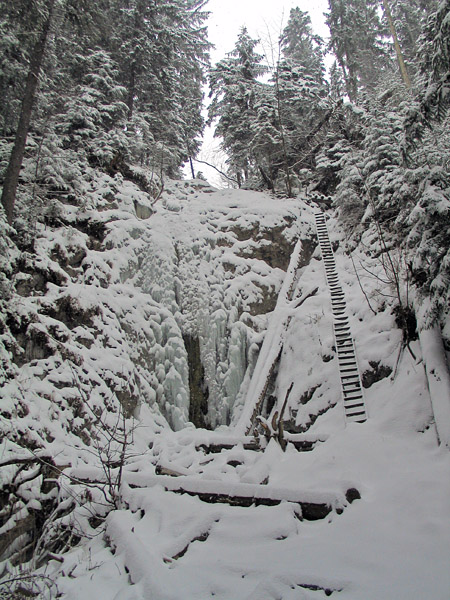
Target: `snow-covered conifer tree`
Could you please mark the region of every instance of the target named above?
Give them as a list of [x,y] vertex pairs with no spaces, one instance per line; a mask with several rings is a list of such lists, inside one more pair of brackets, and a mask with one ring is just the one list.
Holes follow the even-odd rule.
[[245,27],[240,32],[234,49],[211,70],[210,79],[211,95],[213,99],[209,111],[210,122],[217,118],[216,136],[221,136],[223,140],[223,148],[228,155],[229,169],[241,186],[250,177],[252,168],[251,151],[251,142],[253,137],[251,126],[256,117],[255,104],[260,85],[258,78],[268,70],[262,63],[262,56],[256,52],[258,41],[250,37]]
[[347,94],[352,101],[357,99],[359,88],[372,89],[383,72],[389,64],[389,59],[384,37],[387,32],[386,28],[380,20],[378,11],[379,3],[373,0],[364,1],[358,0],[329,0],[329,11],[327,15],[327,23],[330,30],[330,49],[332,49],[343,72]]

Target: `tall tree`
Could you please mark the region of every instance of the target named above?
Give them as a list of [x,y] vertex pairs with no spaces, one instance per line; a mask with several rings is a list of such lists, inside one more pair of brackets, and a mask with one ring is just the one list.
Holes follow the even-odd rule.
[[280,39],[281,48],[284,59],[304,69],[305,73],[319,83],[323,83],[325,68],[323,58],[323,53],[324,43],[321,37],[315,34],[312,29],[310,15],[298,8],[291,9],[289,19]]
[[3,123],[5,136],[15,131],[15,139],[7,166],[4,171],[2,200],[8,220],[12,221],[26,142],[31,130],[39,136],[39,129],[61,110],[72,85],[71,78],[78,68],[73,59],[91,45],[96,45],[101,41],[103,29],[100,23],[99,14],[105,8],[103,0],[93,4],[85,0],[18,0],[13,3],[3,2],[3,25],[8,34],[6,43],[9,51],[4,63],[7,68],[1,72],[7,74],[7,78],[0,77],[0,84],[9,78],[9,90],[5,97],[9,100],[0,108],[0,119]]
[[388,64],[388,52],[384,42],[384,37],[387,32],[379,16],[379,0],[329,0],[329,11],[326,16],[326,21],[330,30],[330,39],[329,46],[333,51],[342,70],[345,82],[347,94],[352,101],[356,100],[360,88],[373,89],[381,74]]
[[48,36],[52,20],[55,0],[48,0],[48,3],[43,12],[43,19],[39,33],[31,53],[29,61],[29,68],[14,142],[4,180],[2,194],[2,203],[6,213],[8,223],[12,223],[13,219],[16,194],[19,178],[20,170],[22,165],[26,142],[29,129],[34,101]]
[[241,185],[249,178],[251,170],[251,149],[252,133],[250,125],[256,119],[255,104],[257,95],[260,85],[258,78],[268,71],[262,63],[263,57],[255,51],[259,40],[252,39],[244,26],[240,32],[234,49],[210,71],[210,85],[212,100],[209,110],[209,120],[218,119],[215,135],[223,138],[222,147],[227,154],[231,172]]
[[422,88],[418,101],[405,119],[406,145],[413,141],[421,138],[427,128],[431,128],[435,122],[443,122],[447,116],[450,106],[450,0],[443,0],[431,14],[427,21],[419,41],[420,59],[419,67],[421,72]]
[[323,118],[329,107],[328,97],[328,87],[324,78],[325,69],[323,57],[324,41],[313,32],[309,15],[297,8],[291,10],[289,21],[282,35],[281,40],[282,59],[279,63],[276,75],[276,85],[280,98],[279,107],[280,119],[286,130],[287,145],[291,163],[298,163],[310,149],[309,145],[326,122]]
[[[317,136],[327,121],[323,119],[327,106],[326,98],[328,91],[324,78],[323,41],[312,30],[309,15],[297,8],[291,10],[289,20],[279,40],[277,61],[272,67],[271,86],[267,90],[265,86],[260,86],[257,98],[258,117],[252,125],[257,145],[253,144],[254,149],[258,147],[259,163],[263,157],[269,168],[271,183],[285,189],[289,196],[293,195],[296,173],[302,168],[314,164],[312,145],[317,144]],[[272,102],[269,110],[269,98]]]
[[203,121],[201,117],[202,87],[209,48],[205,23],[208,13],[204,10],[205,0],[170,0],[164,3],[153,0],[113,0],[119,26],[115,28],[112,43],[113,56],[121,68],[122,85],[127,89],[127,98],[129,127],[135,136],[140,136],[142,132],[148,131],[152,133],[147,139],[147,146],[153,146],[153,151],[165,156],[167,171],[178,168],[190,153],[194,154],[198,149],[197,137],[203,130]]
[[390,5],[388,0],[383,0],[384,13],[388,22],[389,27],[394,44],[394,46],[403,82],[408,89],[411,88],[411,82],[405,62],[402,50],[399,41],[396,26],[392,14]]
[[429,15],[431,14],[436,7],[436,0],[389,0],[389,4],[400,47],[408,70],[412,74],[416,72],[418,64],[419,40]]
[[[106,158],[114,147],[119,155],[114,158],[115,162],[133,159],[155,166],[175,177],[184,161],[198,151],[203,122],[201,113],[202,91],[209,50],[205,20],[204,0],[99,0],[94,3],[84,0],[19,0],[13,3],[0,0],[4,12],[0,17],[0,31],[7,34],[0,43],[5,50],[5,56],[0,59],[0,90],[8,101],[0,107],[0,132],[7,136],[18,131],[8,170],[5,163],[5,150],[11,142],[1,138],[1,166],[5,177],[2,200],[11,222],[27,134],[34,135],[29,148],[36,142],[39,149],[35,173],[42,172],[43,158],[48,155],[47,145],[57,148],[64,134],[64,148],[79,154],[80,160],[97,156],[107,168]],[[121,125],[124,99],[127,106],[128,122]],[[31,169],[21,171],[24,182],[32,180]],[[56,181],[56,162],[48,168],[55,173],[51,181]],[[16,126],[21,101],[22,107],[20,123]],[[33,160],[33,149],[28,156]]]

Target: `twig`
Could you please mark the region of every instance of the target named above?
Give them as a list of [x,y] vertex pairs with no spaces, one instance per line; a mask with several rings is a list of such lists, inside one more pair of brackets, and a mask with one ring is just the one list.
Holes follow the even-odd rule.
[[292,303],[292,308],[295,309],[299,308],[308,298],[315,296],[318,290],[318,286],[311,291],[296,301]]
[[200,160],[195,158],[194,161],[199,163],[204,164],[214,169],[218,172],[223,176],[234,183],[239,184],[239,182],[235,179],[229,176],[222,171],[218,168],[210,163],[206,161]]
[[40,456],[34,454],[30,457],[18,458],[8,460],[0,463],[0,468],[3,467],[18,464],[28,464],[33,462],[40,461],[45,458],[50,459],[51,457],[46,455]]
[[282,449],[285,450],[287,443],[284,437],[284,431],[283,418],[289,397],[294,385],[294,382],[292,382],[289,388],[288,388],[278,421],[278,432],[277,434],[278,440]]
[[377,314],[375,310],[373,308],[371,304],[367,294],[362,285],[359,274],[356,268],[352,253],[350,253],[350,257],[354,270],[359,286],[363,294],[372,313],[375,315]]

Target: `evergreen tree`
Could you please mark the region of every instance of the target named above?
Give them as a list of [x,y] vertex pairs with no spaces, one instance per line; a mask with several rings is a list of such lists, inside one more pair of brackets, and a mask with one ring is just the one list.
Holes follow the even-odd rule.
[[2,203],[9,223],[12,223],[15,202],[20,170],[22,165],[26,142],[30,125],[32,111],[48,36],[51,25],[55,0],[49,0],[43,18],[39,33],[31,51],[29,66],[14,142],[5,175],[2,192]]
[[[70,62],[71,53],[61,52],[58,56],[62,39],[67,44],[68,40],[72,40],[71,50],[75,47],[73,40],[77,39],[78,46],[82,38],[87,38],[86,34],[81,35],[83,28],[92,23],[94,14],[98,17],[99,5],[92,6],[87,0],[62,0],[58,3],[48,0],[34,0],[30,2],[19,1],[5,8],[4,22],[11,33],[10,40],[14,38],[21,42],[22,53],[17,55],[18,59],[25,61],[22,74],[27,68],[28,72],[25,82],[21,80],[19,70],[15,75],[19,75],[16,88],[18,96],[11,106],[22,106],[16,116],[15,139],[4,175],[2,201],[9,221],[12,221],[20,170],[22,166],[27,137],[33,128],[39,128],[39,121],[47,122],[62,106],[69,82],[62,74],[66,65],[64,61]],[[89,33],[93,37],[97,29],[91,26]],[[7,106],[5,112],[1,111],[3,115],[9,115]],[[92,38],[91,43],[96,44]]]
[[421,66],[422,71],[427,78],[424,102],[424,107],[435,108],[435,116],[442,121],[447,113],[450,101],[450,0],[442,0],[435,11],[428,19],[424,32],[422,45],[423,55]]
[[213,99],[209,109],[209,116],[210,122],[217,118],[216,137],[221,136],[223,140],[222,145],[229,158],[230,171],[241,185],[252,175],[251,144],[253,136],[252,125],[257,118],[255,105],[260,86],[259,77],[268,71],[262,63],[262,56],[255,51],[258,41],[251,38],[245,28],[241,29],[234,50],[228,54],[226,59],[222,60],[210,72],[210,94]]
[[326,21],[330,30],[330,45],[342,70],[345,82],[347,94],[352,101],[356,100],[360,89],[372,90],[380,76],[389,66],[388,51],[385,44],[386,29],[379,17],[379,0],[329,0],[329,11],[326,16]]
[[323,43],[320,37],[314,34],[311,27],[309,15],[298,9],[291,10],[289,21],[280,39],[281,58],[276,66],[272,79],[274,88],[278,126],[282,143],[282,150],[279,166],[283,166],[288,194],[292,194],[292,178],[301,168],[310,167],[314,162],[314,152],[312,146],[317,145],[318,139],[327,120],[323,119],[328,107],[327,99],[328,91],[324,78]]
[[398,64],[403,82],[408,89],[412,88],[411,87],[411,80],[406,66],[402,49],[400,45],[394,18],[393,18],[389,0],[383,0],[384,15],[388,23],[389,29],[391,34],[396,55]]
[[25,24],[18,14],[18,5],[14,5],[15,11],[8,9],[6,1],[1,1],[0,6],[0,91],[2,99],[2,105],[0,111],[0,132],[2,136],[9,136],[14,134],[20,108],[20,100],[23,93],[27,70],[27,45],[29,41],[29,36],[21,35]]
[[251,136],[250,147],[258,172],[267,188],[274,190],[276,181],[280,170],[285,164],[285,158],[282,133],[280,126],[277,105],[275,89],[273,85],[265,84],[261,84],[258,89],[255,99],[254,108],[254,117],[250,123],[249,129]]
[[[21,183],[32,182],[32,171],[44,181],[62,185],[65,177],[73,178],[77,161],[100,165],[107,170],[123,169],[124,160],[137,160],[175,176],[183,162],[198,151],[203,122],[201,114],[202,88],[209,47],[206,37],[204,0],[174,0],[162,3],[155,0],[101,0],[95,3],[83,0],[38,0],[7,3],[0,0],[4,10],[0,20],[0,30],[6,34],[2,40],[4,55],[0,60],[0,88],[6,101],[0,108],[0,162],[4,177],[2,201],[11,222],[26,140],[30,134],[30,149],[25,160],[36,162],[35,169],[22,169]],[[59,158],[65,154],[71,168],[65,168],[62,164],[44,165],[50,147],[59,150]],[[16,143],[11,152],[11,136],[16,133]],[[129,122],[124,122],[124,101]]]
[[342,70],[335,59],[330,69],[330,95],[334,100],[343,98],[345,94],[345,84],[342,72]]
[[435,122],[442,122],[447,115],[450,105],[450,0],[443,0],[429,17],[420,38],[419,46],[421,59],[419,65],[421,73],[422,90],[416,103],[411,109],[405,120],[406,141],[405,146],[405,154],[408,154],[408,146],[415,140],[421,139],[426,128],[431,128]]
[[323,83],[325,70],[323,59],[323,51],[324,43],[320,36],[314,34],[311,25],[311,21],[309,15],[298,8],[293,8],[290,12],[289,20],[282,34],[280,41],[282,53],[285,60],[299,67],[303,68],[305,73],[319,84]]
[[245,30],[239,40],[235,53],[218,65],[212,79],[216,95],[209,115],[220,116],[217,132],[226,137],[224,148],[230,156],[230,164],[239,165],[234,174],[241,183],[251,175],[262,180],[263,184],[270,189],[281,188],[292,196],[296,165],[309,166],[314,162],[310,147],[317,143],[317,136],[325,123],[323,119],[327,106],[326,100],[327,90],[324,79],[323,42],[312,32],[309,16],[298,9],[291,11],[290,19],[279,41],[279,58],[273,69],[270,84],[264,84],[257,80],[257,76],[262,73],[261,57],[254,55],[255,40],[250,40]]
[[389,0],[390,7],[399,43],[408,69],[413,75],[416,71],[418,62],[419,40],[425,24],[434,3],[435,4],[434,0],[430,0],[426,2],[422,0]]
[[120,67],[123,85],[127,90],[127,99],[129,128],[133,134],[138,136],[147,131],[148,157],[158,155],[158,161],[163,161],[162,168],[172,174],[187,158],[189,153],[195,154],[198,150],[197,136],[203,131],[203,121],[201,117],[202,87],[204,80],[204,68],[207,64],[209,45],[206,39],[206,28],[204,24],[207,14],[203,9],[205,2],[201,0],[173,0],[162,3],[155,0],[115,0],[115,10],[120,27],[115,28],[112,44],[113,55]]
[[73,92],[67,99],[62,111],[55,124],[55,128],[61,136],[63,147],[75,149],[85,154],[91,164],[110,165],[117,153],[126,153],[126,138],[124,132],[126,106],[124,102],[125,96],[125,89],[117,84],[118,72],[107,52],[98,49],[87,52],[85,56],[80,55],[76,57],[79,73],[79,83],[74,87]]

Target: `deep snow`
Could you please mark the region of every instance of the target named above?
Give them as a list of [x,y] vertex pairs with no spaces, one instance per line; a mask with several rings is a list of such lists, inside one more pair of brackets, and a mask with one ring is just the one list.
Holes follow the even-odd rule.
[[[120,509],[109,512],[105,526],[91,527],[81,508],[67,517],[84,535],[79,545],[45,567],[45,572],[56,581],[63,600],[205,600],[213,597],[225,600],[313,599],[326,597],[326,592],[347,600],[447,600],[450,596],[450,454],[438,444],[419,342],[413,342],[415,361],[406,349],[400,354],[402,334],[395,326],[390,295],[379,260],[362,253],[353,255],[364,290],[377,314],[372,313],[356,278],[343,233],[332,215],[328,223],[362,374],[382,365],[393,372],[364,390],[369,418],[365,424],[345,424],[333,338],[330,301],[319,249],[302,269],[291,294],[294,300],[318,288],[300,307],[286,306],[257,311],[270,293],[275,299],[286,276],[282,269],[261,259],[270,231],[277,231],[293,248],[298,239],[314,240],[313,208],[300,199],[283,201],[262,193],[230,190],[214,191],[200,182],[171,184],[147,220],[135,217],[136,202],[151,209],[145,196],[131,184],[105,177],[101,187],[97,181],[86,195],[86,215],[104,202],[100,220],[106,224],[106,236],[97,249],[88,246],[85,233],[66,227],[40,233],[38,251],[44,263],[58,245],[62,253],[81,247],[85,252],[84,265],[61,285],[49,284],[45,295],[22,298],[18,311],[36,315],[33,327],[53,331],[54,354],[30,357],[1,391],[4,414],[11,413],[14,435],[3,441],[1,461],[22,451],[19,437],[25,434],[53,455],[69,476],[82,480],[101,478],[99,459],[73,432],[84,428],[91,414],[122,391],[134,407],[133,436],[120,493]],[[259,383],[251,378],[258,350],[271,329],[283,330],[283,345],[274,392],[279,401],[293,382],[287,413],[306,439],[319,440],[311,452],[297,452],[290,443],[284,453],[273,439],[262,453],[243,448],[242,430],[235,430],[248,390]],[[188,367],[182,332],[198,335],[210,398],[209,418],[215,431],[196,430],[188,421]],[[164,485],[174,488],[182,480],[190,490],[247,490],[288,499],[275,506],[242,507],[207,503],[194,496],[166,491]],[[70,328],[44,307],[54,305],[62,297],[77,298],[84,322]],[[329,502],[334,508],[327,518],[316,521],[300,520],[296,498]],[[229,442],[234,448],[206,455],[199,444]],[[156,465],[182,473],[182,479],[155,476]],[[344,498],[347,489],[356,487],[362,497],[350,504]],[[74,414],[73,403],[81,396],[91,409]],[[30,484],[26,510],[39,501]],[[114,410],[104,416],[114,424]],[[62,268],[52,259],[51,269]],[[26,403],[28,413],[17,410]]]

